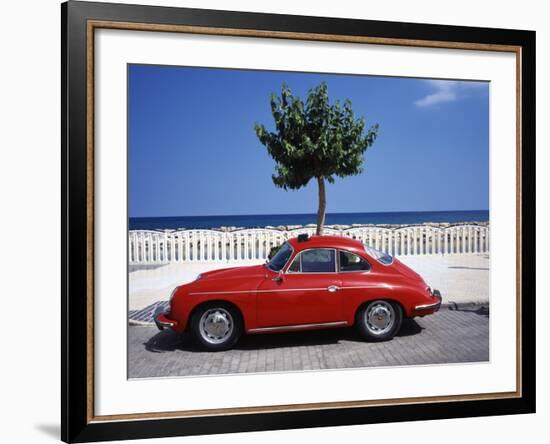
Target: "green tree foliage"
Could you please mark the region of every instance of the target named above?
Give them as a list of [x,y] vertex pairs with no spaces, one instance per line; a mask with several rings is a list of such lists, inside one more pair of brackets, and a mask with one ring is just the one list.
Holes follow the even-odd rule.
[[270,132],[261,124],[255,124],[255,132],[261,143],[266,147],[269,154],[276,162],[276,170],[272,178],[275,185],[284,189],[298,189],[306,185],[312,178],[317,180],[319,192],[319,202],[317,222],[317,234],[321,235],[325,219],[326,201],[325,182],[334,183],[335,177],[343,177],[360,174],[363,170],[363,154],[374,142],[378,133],[378,124],[373,125],[365,132],[365,118],[355,118],[351,103],[348,99],[342,104],[338,101],[330,105],[327,86],[324,82],[309,91],[305,104],[299,97],[294,96],[287,85],[282,86],[281,95],[271,94],[271,109],[275,124],[275,132]]

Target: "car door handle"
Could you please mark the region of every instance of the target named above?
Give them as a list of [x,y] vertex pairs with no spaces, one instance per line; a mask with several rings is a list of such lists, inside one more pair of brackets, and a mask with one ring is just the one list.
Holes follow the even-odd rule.
[[340,287],[339,287],[335,285],[330,285],[332,286],[327,287],[327,291],[331,292],[335,292],[340,290]]

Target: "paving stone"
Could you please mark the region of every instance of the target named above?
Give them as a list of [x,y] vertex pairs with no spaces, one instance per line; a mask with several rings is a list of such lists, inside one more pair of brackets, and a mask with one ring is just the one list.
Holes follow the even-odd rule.
[[232,351],[212,353],[201,351],[185,336],[181,338],[171,331],[159,331],[154,327],[148,326],[130,325],[128,334],[129,354],[129,378],[196,375],[318,370],[323,369],[407,365],[417,365],[470,362],[484,362],[489,360],[489,313],[484,310],[442,310],[433,315],[405,321],[398,335],[390,341],[379,343],[364,342],[353,328],[243,336]]

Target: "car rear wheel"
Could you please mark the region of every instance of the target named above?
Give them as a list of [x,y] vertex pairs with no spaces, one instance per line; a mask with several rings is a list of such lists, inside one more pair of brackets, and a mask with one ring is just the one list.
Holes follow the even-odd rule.
[[193,314],[191,321],[191,333],[196,343],[202,348],[209,351],[219,351],[226,350],[234,346],[242,333],[242,318],[239,311],[229,304],[221,302],[217,303],[209,303],[202,306]]
[[388,340],[394,337],[399,330],[401,326],[403,316],[401,308],[399,304],[390,301],[382,300],[375,300],[365,305],[357,312],[356,321],[357,328],[362,336],[366,339],[372,341],[381,341]]

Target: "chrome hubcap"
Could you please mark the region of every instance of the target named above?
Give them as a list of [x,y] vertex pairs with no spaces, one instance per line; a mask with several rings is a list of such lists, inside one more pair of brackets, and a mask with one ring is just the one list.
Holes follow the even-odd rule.
[[201,317],[199,324],[200,334],[204,340],[212,344],[219,344],[225,342],[231,335],[233,331],[234,325],[233,319],[230,313],[226,310],[222,308],[214,308],[206,311]]
[[395,319],[395,313],[393,307],[390,303],[383,301],[376,301],[371,303],[365,313],[365,324],[370,332],[376,335],[381,335],[391,330]]

